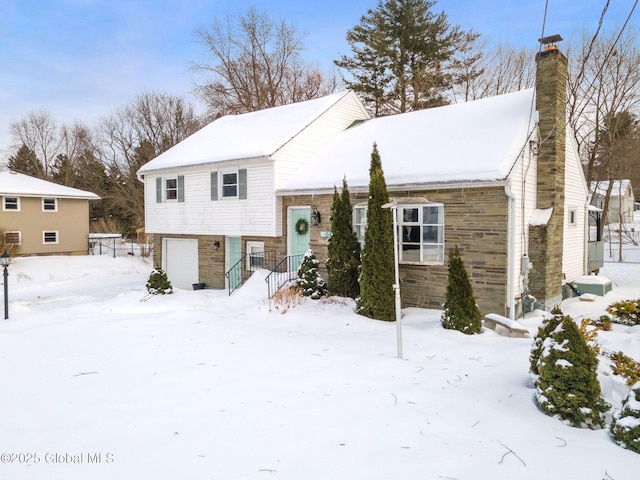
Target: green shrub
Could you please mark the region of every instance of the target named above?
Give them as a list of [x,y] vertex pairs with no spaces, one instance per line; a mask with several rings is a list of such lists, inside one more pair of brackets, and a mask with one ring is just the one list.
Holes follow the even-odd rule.
[[537,365],[538,375],[534,383],[536,388],[535,398],[541,410],[549,415],[557,417],[575,427],[586,428],[604,427],[604,414],[610,406],[601,398],[601,390],[597,377],[598,360],[595,354],[588,346],[578,327],[570,317],[563,317],[562,321],[543,342],[540,356]]
[[154,295],[163,294],[172,294],[172,286],[166,274],[160,267],[156,266],[150,275],[146,285],[146,288],[149,293]]
[[618,323],[631,326],[640,324],[640,299],[634,300],[626,300],[614,303],[607,307],[607,312],[612,316],[615,323]]
[[568,316],[565,317],[562,311],[559,307],[555,307],[550,313],[546,315],[542,322],[534,339],[531,350],[529,359],[530,361],[530,375],[534,383],[536,382],[539,374],[538,369],[538,362],[542,354],[542,349],[543,343],[562,322],[564,318],[571,318]]
[[611,355],[613,362],[612,369],[614,374],[623,376],[627,385],[631,386],[640,381],[640,362],[637,361],[627,356],[622,352],[618,352]]
[[448,281],[441,319],[442,324],[444,328],[457,330],[466,334],[475,334],[480,332],[482,328],[482,319],[481,314],[474,298],[472,286],[462,260],[457,246],[449,250],[448,277]]
[[640,453],[640,382],[637,382],[632,388],[627,397],[624,401],[621,409],[614,414],[610,429],[610,431],[617,444],[635,452]]
[[298,270],[297,286],[301,289],[302,295],[310,297],[313,299],[318,299],[326,294],[326,288],[324,280],[320,276],[318,270],[319,262],[312,250],[308,250],[305,254]]

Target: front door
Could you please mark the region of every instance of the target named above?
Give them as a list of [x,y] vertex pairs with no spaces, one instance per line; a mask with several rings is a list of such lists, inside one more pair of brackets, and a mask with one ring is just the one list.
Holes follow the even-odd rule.
[[[289,209],[288,242],[288,254],[292,256],[306,253],[310,246],[310,207],[292,207]],[[301,260],[301,256],[292,262],[289,267],[290,271],[297,271]]]
[[226,260],[227,266],[226,270],[229,272],[228,283],[228,288],[233,290],[242,284],[242,275],[243,265],[238,263],[242,258],[242,241],[240,237],[226,237],[226,248],[227,256]]

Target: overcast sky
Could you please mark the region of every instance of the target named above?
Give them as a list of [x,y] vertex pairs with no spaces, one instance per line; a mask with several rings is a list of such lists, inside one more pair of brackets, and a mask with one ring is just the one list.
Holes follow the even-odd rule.
[[[268,11],[275,18],[284,18],[306,33],[306,60],[327,68],[332,68],[332,60],[350,51],[344,39],[347,30],[357,24],[364,13],[378,4],[376,0],[97,0],[0,0],[0,159],[5,159],[10,138],[8,132],[10,122],[22,118],[34,110],[47,109],[59,123],[70,123],[77,119],[92,127],[103,117],[131,101],[137,94],[150,90],[185,96],[198,106],[197,98],[190,96],[194,81],[189,62],[205,59],[205,50],[195,39],[195,29],[208,26],[213,18],[245,11],[250,4]],[[466,30],[472,29],[494,40],[507,42],[517,47],[537,48],[542,32],[546,0],[440,0],[432,11],[445,11],[450,21]],[[566,38],[584,26],[594,32],[606,0],[549,0],[544,36],[559,33]],[[611,0],[604,25],[612,28],[623,23],[635,2],[631,0]],[[631,20],[636,25],[639,12]]]

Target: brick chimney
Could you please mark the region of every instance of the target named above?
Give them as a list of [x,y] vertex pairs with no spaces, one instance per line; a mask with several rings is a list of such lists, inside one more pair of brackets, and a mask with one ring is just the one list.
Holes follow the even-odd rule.
[[[565,167],[566,125],[566,99],[567,59],[554,44],[536,54],[536,108],[538,112],[540,141],[537,159],[537,210],[553,209],[548,222],[544,225],[529,225],[529,256],[533,266],[529,278],[530,293],[537,299],[536,307],[549,310],[558,305],[562,299],[563,274],[562,270],[563,248]],[[558,35],[554,39],[561,39]]]

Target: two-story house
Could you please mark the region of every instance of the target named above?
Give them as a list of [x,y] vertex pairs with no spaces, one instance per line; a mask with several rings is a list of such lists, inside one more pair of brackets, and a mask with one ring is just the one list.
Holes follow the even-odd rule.
[[60,185],[12,171],[0,171],[0,197],[2,204],[0,211],[0,226],[3,230],[6,244],[14,244],[19,246],[21,255],[72,254],[88,254],[89,216],[89,201],[99,199],[94,193]]
[[[354,205],[354,227],[361,236],[365,229],[369,161],[374,143],[379,149],[387,186],[398,207],[401,293],[403,306],[441,308],[447,282],[447,250],[458,244],[470,276],[479,306],[484,313],[493,312],[517,318],[528,298],[530,307],[551,308],[563,298],[563,284],[584,274],[587,231],[588,190],[565,116],[567,60],[555,46],[538,53],[537,88],[486,99],[379,118],[370,119],[353,92],[343,92],[311,101],[235,116],[222,117],[141,168],[138,175],[145,185],[146,231],[156,235],[156,261],[164,267],[175,286],[189,288],[191,283],[204,282],[210,287],[224,287],[228,268],[250,252],[275,251],[280,256],[302,253],[311,246],[320,260],[325,260],[333,189],[347,180]],[[309,228],[296,228],[302,218]]]

